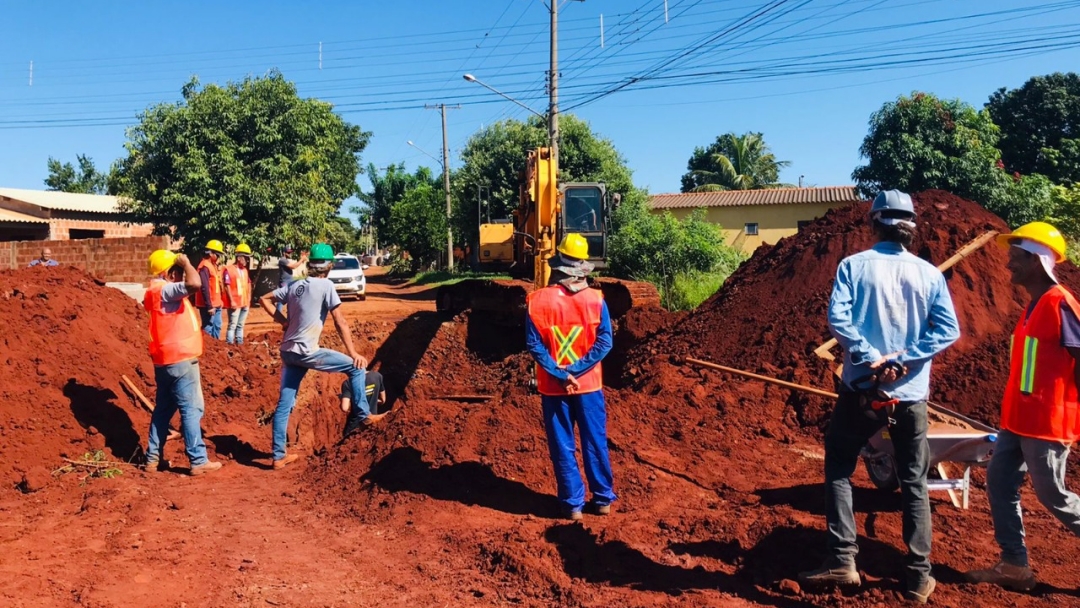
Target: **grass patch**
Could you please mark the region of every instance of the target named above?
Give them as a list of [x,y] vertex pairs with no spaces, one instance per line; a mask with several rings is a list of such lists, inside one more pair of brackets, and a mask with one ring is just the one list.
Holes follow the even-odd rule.
[[506,280],[512,278],[506,274],[466,271],[459,271],[437,270],[435,271],[427,271],[416,274],[409,282],[409,284],[416,285],[428,285],[435,286],[452,284],[469,279]]
[[672,311],[686,311],[693,310],[718,291],[730,274],[729,269],[711,272],[678,272],[671,276],[649,276],[644,279],[654,284],[660,293],[662,306],[666,309]]

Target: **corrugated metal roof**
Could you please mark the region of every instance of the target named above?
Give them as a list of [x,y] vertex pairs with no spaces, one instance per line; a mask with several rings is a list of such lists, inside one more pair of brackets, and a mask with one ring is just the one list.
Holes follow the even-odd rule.
[[34,216],[21,213],[2,208],[0,208],[0,222],[11,222],[34,223],[49,223],[48,219],[41,218]]
[[834,186],[830,187],[794,188],[687,193],[658,194],[650,197],[649,205],[653,209],[666,209],[775,205],[784,204],[847,203],[863,200],[858,195],[854,186]]
[[5,197],[49,209],[97,213],[117,213],[119,200],[116,196],[68,193],[64,192],[8,188],[0,188],[0,197]]

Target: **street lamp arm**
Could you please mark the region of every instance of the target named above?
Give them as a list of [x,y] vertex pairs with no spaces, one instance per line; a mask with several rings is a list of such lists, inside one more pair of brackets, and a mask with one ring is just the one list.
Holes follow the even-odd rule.
[[410,146],[416,149],[433,160],[437,162],[440,166],[444,166],[442,160],[429,153],[415,144],[413,141],[410,140],[405,143]]
[[466,81],[478,84],[528,111],[546,121],[547,117],[543,114],[536,111],[527,105],[502,92],[478,79],[471,74],[464,74],[463,77]]

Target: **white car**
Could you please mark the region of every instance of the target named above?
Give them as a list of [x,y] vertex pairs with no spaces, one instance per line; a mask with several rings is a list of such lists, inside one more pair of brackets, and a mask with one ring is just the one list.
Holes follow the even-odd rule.
[[362,264],[358,258],[349,254],[336,254],[334,261],[334,265],[328,276],[334,285],[336,292],[341,296],[354,296],[359,300],[366,300],[366,282],[363,270],[368,267]]

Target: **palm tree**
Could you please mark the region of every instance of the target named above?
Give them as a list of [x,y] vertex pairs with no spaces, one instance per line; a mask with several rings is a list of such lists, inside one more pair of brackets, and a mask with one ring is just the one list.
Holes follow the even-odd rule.
[[779,181],[779,170],[790,165],[790,161],[778,161],[763,139],[762,134],[750,132],[740,136],[733,133],[727,133],[718,137],[716,141],[706,149],[697,148],[689,163],[689,172],[683,176],[683,192],[702,192],[724,190],[745,190],[784,187]]

